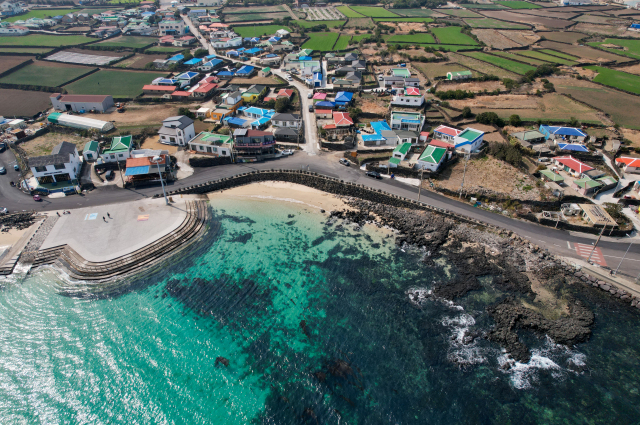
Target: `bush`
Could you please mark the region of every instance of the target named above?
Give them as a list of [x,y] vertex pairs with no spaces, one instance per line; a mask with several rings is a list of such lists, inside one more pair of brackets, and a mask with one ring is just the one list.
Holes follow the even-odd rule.
[[510,125],[515,127],[519,126],[522,122],[520,117],[519,116],[519,115],[514,114],[509,117],[509,123]]
[[474,98],[475,96],[473,92],[457,89],[459,90],[452,90],[442,91],[436,92],[436,96],[444,100],[454,99],[459,100],[470,98]]
[[514,166],[519,166],[522,160],[522,155],[518,147],[507,143],[494,143],[490,145],[489,153],[497,159],[504,161]]
[[464,107],[462,111],[462,118],[469,118],[473,115],[471,111],[470,107]]
[[494,112],[484,112],[476,116],[476,121],[481,124],[492,125],[496,125],[499,127],[503,127],[505,124],[503,120]]
[[188,109],[189,108],[182,107],[180,109],[179,107],[178,115],[183,115],[195,120],[195,114]]
[[203,57],[208,55],[208,51],[207,50],[203,48],[199,48],[194,52],[193,56],[197,58],[203,58]]
[[281,113],[286,111],[290,105],[290,99],[285,97],[281,97],[283,98],[278,98],[275,103],[275,108],[276,112]]

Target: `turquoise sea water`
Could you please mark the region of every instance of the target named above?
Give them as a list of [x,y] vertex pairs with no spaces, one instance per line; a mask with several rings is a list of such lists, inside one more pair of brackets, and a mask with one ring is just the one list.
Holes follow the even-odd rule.
[[349,226],[326,225],[326,218],[304,205],[250,199],[215,201],[214,220],[221,222],[221,231],[201,250],[184,259],[167,261],[161,269],[102,297],[92,297],[89,285],[69,293],[70,286],[51,269],[39,269],[23,280],[6,280],[0,296],[0,423],[259,424],[582,424],[637,423],[639,419],[640,314],[608,302],[606,298],[581,297],[595,310],[597,321],[591,341],[570,349],[527,334],[520,335],[535,350],[531,362],[502,370],[506,357],[499,347],[482,339],[466,346],[461,341],[465,330],[486,331],[492,324],[483,307],[504,295],[485,279],[485,288],[453,303],[430,299],[421,306],[412,305],[405,291],[428,288],[454,273],[443,258],[432,268],[421,263],[423,252],[398,250],[386,231],[368,227],[358,231]]

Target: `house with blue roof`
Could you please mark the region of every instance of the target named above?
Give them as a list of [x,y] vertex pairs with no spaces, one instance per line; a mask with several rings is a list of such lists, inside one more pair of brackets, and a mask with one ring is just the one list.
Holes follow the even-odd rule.
[[191,85],[196,79],[199,75],[199,73],[198,72],[188,71],[190,72],[185,72],[177,76],[176,79],[180,82],[187,82],[188,85]]
[[561,150],[576,152],[588,153],[589,149],[585,146],[581,144],[574,144],[558,143],[558,148]]
[[281,37],[274,36],[270,38],[267,40],[271,43],[279,43],[281,39]]
[[262,49],[255,47],[252,48],[247,50],[244,53],[249,56],[254,56],[258,54],[263,51]]
[[209,61],[214,59],[218,56],[214,55],[208,55],[204,57],[205,61]]
[[627,30],[634,31],[640,32],[640,24],[638,23],[634,23],[630,25],[631,26],[627,28],[629,29]]
[[239,53],[235,50],[231,50],[225,53],[229,57],[238,57],[239,55]]
[[231,127],[242,128],[248,127],[250,125],[250,121],[248,120],[243,119],[235,117],[228,117],[223,119],[224,122]]
[[540,125],[539,131],[543,134],[547,140],[560,141],[578,142],[583,143],[588,138],[588,134],[587,134],[580,129],[571,127],[562,127],[558,126]]
[[178,54],[168,59],[167,62],[169,64],[176,64],[180,63],[184,61],[184,55],[180,54]]
[[336,94],[335,100],[336,104],[341,105],[346,105],[350,103],[352,101],[354,94],[350,92],[346,92],[342,91]]
[[205,72],[210,71],[215,69],[222,64],[223,61],[220,59],[214,59],[204,63],[198,67],[198,70],[203,71]]
[[235,73],[228,71],[221,71],[216,74],[219,79],[224,79],[222,80],[231,79],[234,77]]
[[460,150],[468,152],[473,152],[479,149],[483,142],[484,132],[471,128],[467,128],[458,135],[453,138],[454,145],[456,150]]
[[255,70],[254,66],[244,65],[235,74],[239,77],[248,77],[252,75],[255,71]]
[[185,62],[184,61],[184,65],[189,66],[196,66],[204,62],[202,58],[194,58],[190,60]]
[[386,121],[375,121],[370,123],[374,134],[362,134],[362,139],[365,146],[382,146],[386,145],[393,146],[398,146],[404,144],[417,145],[419,140],[419,132],[399,129],[393,129]]
[[411,131],[420,132],[424,124],[425,116],[418,112],[406,112],[392,111],[391,116],[390,123],[391,129],[406,130]]

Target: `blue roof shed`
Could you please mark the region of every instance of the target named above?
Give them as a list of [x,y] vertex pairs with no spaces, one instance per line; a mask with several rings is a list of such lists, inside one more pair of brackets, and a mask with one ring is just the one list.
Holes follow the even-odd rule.
[[353,98],[353,94],[354,93],[341,91],[337,93],[335,100],[337,102],[343,102],[348,103],[349,101],[350,103]]

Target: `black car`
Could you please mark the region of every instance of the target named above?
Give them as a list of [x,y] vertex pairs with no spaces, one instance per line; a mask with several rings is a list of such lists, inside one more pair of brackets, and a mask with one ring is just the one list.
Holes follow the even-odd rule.
[[310,105],[309,108],[309,112],[314,112],[314,109],[312,105]]
[[382,179],[382,175],[381,177],[380,173],[373,171],[368,171],[366,174],[367,176],[372,177],[378,179]]
[[105,175],[106,180],[108,180],[108,181],[112,180],[115,176],[114,172],[111,170],[110,170],[106,172]]

